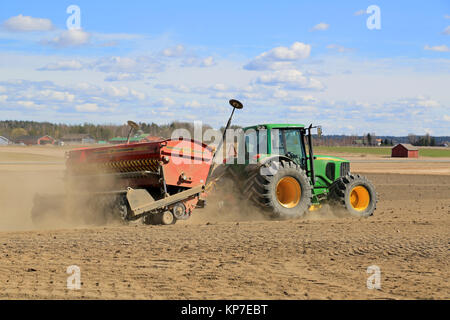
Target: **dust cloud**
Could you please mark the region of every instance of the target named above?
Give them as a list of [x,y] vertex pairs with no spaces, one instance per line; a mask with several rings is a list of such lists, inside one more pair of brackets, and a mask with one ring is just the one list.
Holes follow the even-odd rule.
[[0,231],[25,230],[35,229],[31,219],[31,211],[33,204],[33,199],[36,193],[56,195],[64,190],[63,181],[63,170],[52,170],[47,167],[37,169],[21,166],[18,168],[8,166],[7,168],[2,167],[0,173]]
[[[111,205],[115,200],[114,196],[97,195],[92,196],[91,191],[105,190],[117,188],[125,189],[107,176],[75,184],[64,182],[64,166],[41,165],[36,167],[20,166],[0,167],[0,231],[34,230],[88,227],[92,226],[121,225],[125,223]],[[223,178],[216,183],[215,187],[206,199],[206,207],[202,209],[195,209],[189,219],[178,223],[195,224],[248,221],[258,221],[273,220],[264,211],[243,196],[233,180],[227,178]],[[341,218],[343,214],[338,214],[326,204],[320,210],[309,212],[299,219],[317,220]],[[80,196],[80,191],[85,194]]]
[[222,178],[215,183],[206,200],[206,207],[201,209],[194,210],[191,217],[185,222],[194,224],[226,222],[253,221],[269,220],[265,212],[245,198],[240,192],[240,190],[235,184],[235,182],[228,178]]
[[[216,182],[215,188],[209,194],[206,201],[206,207],[202,209],[196,209],[186,223],[198,224],[209,223],[229,222],[250,221],[259,221],[276,220],[270,217],[270,212],[265,211],[248,199],[241,193],[239,188],[234,181],[228,178],[223,178]],[[310,220],[325,220],[345,218],[351,216],[344,210],[340,210],[325,203],[320,209],[313,211],[308,211],[302,216],[297,219]]]
[[[22,167],[17,170],[9,168],[0,170],[0,231],[10,231],[72,228],[107,225],[121,225],[121,220],[119,216],[113,216],[108,204],[115,202],[113,198],[99,197],[92,197],[90,191],[99,189],[106,186],[114,186],[114,182],[109,179],[98,179],[79,185],[65,183],[63,168],[56,170],[50,166],[31,169]],[[85,193],[80,196],[80,192]]]

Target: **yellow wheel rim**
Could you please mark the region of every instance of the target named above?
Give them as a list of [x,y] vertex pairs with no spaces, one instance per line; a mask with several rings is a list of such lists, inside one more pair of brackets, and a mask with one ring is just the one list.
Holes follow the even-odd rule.
[[366,210],[369,205],[370,201],[370,195],[368,191],[365,187],[361,186],[356,186],[351,190],[350,195],[350,203],[353,208],[354,209],[358,211],[362,211]]
[[291,177],[284,177],[277,183],[276,190],[276,194],[278,202],[284,207],[288,208],[292,208],[296,206],[299,202],[301,197],[301,188],[299,182],[295,178]]

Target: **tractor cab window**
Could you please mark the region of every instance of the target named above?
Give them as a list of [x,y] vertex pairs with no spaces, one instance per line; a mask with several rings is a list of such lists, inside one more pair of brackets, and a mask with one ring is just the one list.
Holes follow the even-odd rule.
[[286,151],[296,155],[297,156],[301,158],[304,157],[302,145],[301,147],[301,140],[300,131],[296,129],[292,130],[284,130],[286,142]]
[[259,154],[267,154],[267,130],[265,129],[253,130],[255,129],[250,129],[245,132],[244,138],[245,136],[245,156],[247,160],[256,162],[257,156]]
[[246,154],[256,154],[257,152],[257,136],[256,131],[252,130],[248,130],[245,134],[245,150]]
[[272,154],[283,155],[287,154],[286,153],[283,136],[283,131],[278,129],[273,129],[271,132],[271,140]]
[[271,136],[272,154],[284,155],[291,154],[291,157],[299,159],[305,158],[305,154],[304,149],[302,146],[302,138],[299,129],[272,129]]

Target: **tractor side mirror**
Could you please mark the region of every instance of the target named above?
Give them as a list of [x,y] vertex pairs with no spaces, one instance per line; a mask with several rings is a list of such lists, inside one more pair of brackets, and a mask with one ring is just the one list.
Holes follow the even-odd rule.
[[317,132],[318,138],[321,138],[322,136],[322,127],[320,126],[317,127]]

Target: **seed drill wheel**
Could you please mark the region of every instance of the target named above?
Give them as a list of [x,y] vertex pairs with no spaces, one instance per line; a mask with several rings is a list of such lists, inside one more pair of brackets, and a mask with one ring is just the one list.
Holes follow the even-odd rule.
[[284,219],[301,217],[308,209],[311,205],[312,193],[312,187],[310,181],[305,172],[295,162],[283,161],[273,161],[270,165],[270,170],[266,167],[262,167],[255,172],[251,173],[246,182],[246,188],[244,192],[246,196],[260,206],[266,209],[272,217]]
[[366,178],[358,174],[349,174],[339,178],[330,187],[329,198],[330,202],[347,210],[351,214],[356,216],[365,217],[372,216],[376,208],[377,199],[377,195],[374,185]]
[[155,225],[160,224],[157,222],[156,215],[157,214],[152,214],[144,216],[142,220],[143,224],[148,225]]
[[168,211],[164,211],[164,212],[157,213],[148,215],[143,218],[143,223],[147,225],[160,225],[160,224],[164,225],[168,225],[175,224],[177,220],[172,213],[172,212]]
[[167,211],[165,211],[159,214],[158,213],[158,217],[162,225],[168,225],[175,224],[176,220],[176,219],[172,213],[173,212]]

